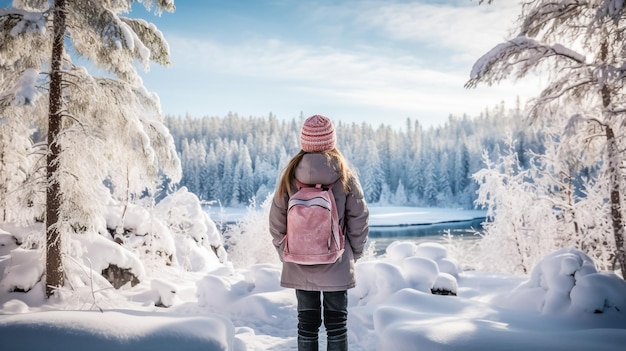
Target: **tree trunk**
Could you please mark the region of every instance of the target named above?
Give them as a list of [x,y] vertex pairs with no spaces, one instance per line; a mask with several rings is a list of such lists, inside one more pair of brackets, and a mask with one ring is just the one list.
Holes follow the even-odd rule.
[[[626,279],[626,254],[624,246],[624,224],[622,216],[620,186],[620,172],[621,158],[617,140],[615,138],[614,132],[609,123],[609,118],[605,122],[607,143],[608,171],[611,212],[611,219],[616,247],[615,258],[620,265],[623,279]],[[605,110],[609,108],[612,101],[610,88],[606,85],[602,85],[600,92],[602,100],[602,105]],[[606,39],[601,43],[600,50],[600,60],[605,61],[608,55],[608,43]]]
[[624,246],[624,225],[622,216],[621,201],[620,186],[619,181],[620,177],[619,172],[619,151],[612,128],[606,125],[607,149],[609,164],[608,170],[609,174],[609,182],[612,224],[616,247],[615,257],[621,268],[622,276],[626,280],[626,254]]
[[64,51],[64,41],[66,25],[66,5],[65,0],[54,0],[54,8],[53,29],[54,33],[50,72],[49,115],[47,141],[48,145],[47,164],[47,179],[48,185],[46,191],[46,242],[47,246],[46,259],[46,296],[49,297],[54,294],[56,288],[64,286],[64,271],[62,262],[61,241],[61,234],[58,227],[60,212],[61,191],[58,179],[58,165],[61,148],[57,142],[57,138],[61,131],[62,107],[62,63]]

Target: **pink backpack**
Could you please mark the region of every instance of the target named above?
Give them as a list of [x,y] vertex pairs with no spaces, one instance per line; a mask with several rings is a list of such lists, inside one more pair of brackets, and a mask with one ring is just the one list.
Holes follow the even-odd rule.
[[313,186],[308,186],[296,180],[299,190],[289,198],[287,216],[287,234],[283,240],[286,240],[283,253],[283,261],[305,265],[328,264],[336,262],[343,255],[345,244],[345,240],[340,226],[338,222],[338,214],[334,197],[332,191],[333,184],[327,185],[317,184]]

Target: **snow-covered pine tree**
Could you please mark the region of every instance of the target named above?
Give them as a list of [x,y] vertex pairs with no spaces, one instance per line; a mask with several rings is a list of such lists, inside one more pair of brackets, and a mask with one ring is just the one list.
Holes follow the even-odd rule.
[[564,126],[558,138],[564,147],[572,148],[570,153],[573,157],[584,158],[583,166],[599,164],[602,168],[598,174],[597,183],[606,184],[605,198],[611,204],[609,213],[602,214],[611,221],[613,237],[604,239],[615,247],[614,258],[621,267],[622,276],[626,278],[626,250],[624,244],[623,194],[626,189],[624,182],[624,168],[621,150],[625,148],[624,125],[626,118],[626,95],[624,89],[624,78],[626,74],[626,47],[622,44],[626,33],[626,4],[622,1],[607,0],[589,1],[567,1],[537,0],[524,2],[517,36],[495,47],[484,55],[474,64],[467,87],[474,87],[480,83],[492,84],[511,77],[520,78],[534,71],[545,73],[548,83],[541,93],[532,103],[530,113],[531,120],[535,125],[551,123]]
[[360,165],[358,169],[361,184],[366,198],[373,202],[378,202],[381,196],[383,184],[385,181],[378,148],[373,140],[368,140],[363,146],[364,152],[359,154],[359,158],[355,159],[356,163]]
[[434,207],[439,205],[438,200],[439,189],[438,186],[439,183],[438,168],[431,156],[426,162],[426,166],[424,172],[425,176],[424,177],[425,184],[424,187],[424,196],[423,201],[427,206]]
[[[98,227],[105,200],[111,196],[122,201],[130,201],[135,194],[157,189],[160,171],[176,183],[180,178],[181,169],[171,136],[162,121],[158,97],[145,89],[134,65],[137,60],[147,69],[150,61],[165,65],[169,65],[169,48],[160,31],[144,20],[128,18],[121,15],[130,11],[134,1],[58,0],[14,0],[14,8],[0,9],[0,70],[7,83],[0,88],[0,113],[20,128],[14,129],[24,132],[24,126],[33,124],[30,119],[35,119],[43,132],[47,132],[46,182],[39,191],[45,191],[46,239],[46,295],[50,295],[65,282],[62,258],[64,234]],[[72,49],[73,56],[85,58],[111,75],[104,78],[91,76],[85,68],[74,65],[65,44]],[[173,0],[141,1],[150,10],[155,4],[157,13],[174,10]],[[19,121],[28,105],[34,105],[28,113],[34,117]]]

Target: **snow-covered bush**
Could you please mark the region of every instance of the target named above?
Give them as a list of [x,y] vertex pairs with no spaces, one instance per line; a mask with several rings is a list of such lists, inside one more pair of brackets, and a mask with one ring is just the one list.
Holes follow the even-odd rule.
[[[67,274],[67,287],[76,291],[86,288],[98,291],[112,287],[121,288],[128,283],[132,286],[150,278],[152,273],[168,266],[181,267],[185,270],[202,272],[212,270],[226,263],[227,256],[222,244],[222,237],[212,220],[201,208],[199,198],[183,188],[166,197],[153,208],[136,204],[109,204],[107,212],[102,214],[97,228],[69,235],[64,246],[66,259],[64,263]],[[11,260],[1,260],[0,290],[4,292],[15,291],[28,291],[41,282],[44,273],[43,248],[44,227],[39,223],[29,227],[10,226],[5,224],[6,231],[0,231],[0,244],[3,254],[10,255]],[[160,296],[162,305],[171,305],[173,296]]]
[[564,248],[556,251],[544,257],[533,269],[528,280],[520,285],[510,293],[496,299],[496,303],[518,308],[533,309],[545,314],[573,313],[581,311],[592,313],[626,313],[626,282],[613,273],[598,273],[592,259],[580,250],[569,248]]
[[154,210],[154,218],[163,222],[166,228],[170,231],[175,243],[177,260],[185,269],[194,271],[205,270],[227,261],[227,254],[223,244],[223,238],[213,221],[203,209],[197,196],[183,187],[174,193],[168,196],[158,203]]
[[562,153],[568,150],[559,149],[553,145],[547,145],[545,152],[540,155],[532,155],[530,166],[524,170],[513,147],[513,141],[509,139],[507,152],[495,163],[485,157],[486,167],[473,175],[474,179],[481,183],[477,203],[487,207],[489,220],[484,225],[484,233],[478,244],[478,256],[477,269],[486,271],[527,274],[545,256],[558,249],[565,247],[574,247],[581,250],[593,258],[600,269],[609,270],[613,263],[612,257],[615,251],[615,242],[611,234],[612,226],[610,217],[600,214],[609,212],[606,197],[606,185],[578,176],[569,168]]
[[228,228],[225,234],[226,242],[228,248],[229,258],[235,267],[244,267],[255,264],[262,263],[280,263],[278,255],[275,248],[272,243],[272,239],[269,230],[269,210],[274,194],[270,194],[263,202],[258,209],[254,201],[249,205],[247,213],[242,220]]
[[156,265],[160,264],[169,265],[173,264],[174,254],[176,251],[174,240],[169,231],[161,220],[155,220],[155,214],[151,212],[149,208],[135,204],[131,204],[121,205],[117,204],[108,206],[108,210],[105,216],[105,220],[109,239],[134,252],[146,263],[150,262],[150,265]]
[[358,305],[368,305],[384,301],[395,292],[405,288],[409,288],[428,293],[451,295],[456,295],[458,288],[457,279],[460,269],[455,260],[449,257],[445,247],[436,243],[424,243],[417,245],[411,242],[403,241],[394,241],[387,247],[385,256],[381,260],[360,262],[356,266],[357,286],[349,291],[351,303]]

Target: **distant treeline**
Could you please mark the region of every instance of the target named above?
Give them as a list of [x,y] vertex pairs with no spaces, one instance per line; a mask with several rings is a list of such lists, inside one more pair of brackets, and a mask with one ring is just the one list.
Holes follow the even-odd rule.
[[[473,118],[450,116],[442,126],[425,129],[418,121],[407,119],[405,127],[400,130],[382,124],[376,128],[370,124],[342,123],[335,120],[339,149],[358,172],[367,201],[372,204],[428,206],[473,208],[478,186],[471,178],[472,174],[483,167],[483,156],[496,160],[499,156],[508,132],[512,134],[521,164],[525,163],[527,150],[541,151],[542,144],[537,134],[528,130],[518,109],[506,110],[502,104]],[[289,159],[299,151],[299,133],[304,117],[284,121],[271,114],[266,117],[243,117],[233,113],[223,117],[166,117],[166,123],[175,141],[182,165],[183,177],[180,186],[185,186],[205,201],[217,201],[224,206],[246,206],[253,197],[262,202],[273,190],[278,177]]]

